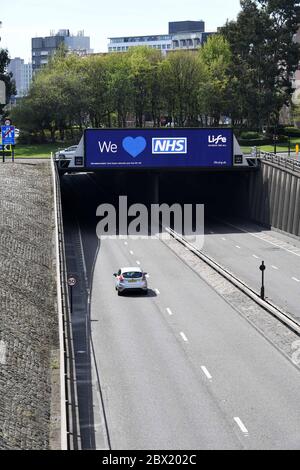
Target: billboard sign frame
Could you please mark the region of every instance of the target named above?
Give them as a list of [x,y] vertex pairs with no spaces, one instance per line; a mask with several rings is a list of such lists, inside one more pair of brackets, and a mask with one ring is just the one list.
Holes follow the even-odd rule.
[[[84,130],[84,167],[88,169],[115,170],[145,170],[154,171],[167,170],[232,169],[234,165],[234,137],[232,127],[184,128],[163,128],[89,128]],[[95,153],[107,155],[104,159],[97,162]],[[153,162],[157,157],[157,165]],[[172,163],[167,163],[172,157]],[[208,140],[202,142],[203,138]]]

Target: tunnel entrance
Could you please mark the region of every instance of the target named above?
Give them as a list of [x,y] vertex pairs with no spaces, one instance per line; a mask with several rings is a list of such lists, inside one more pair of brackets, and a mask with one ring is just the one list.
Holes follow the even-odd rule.
[[249,213],[248,200],[248,193],[250,173],[245,171],[212,172],[194,171],[186,171],[184,172],[120,172],[116,173],[112,172],[96,173],[90,176],[99,189],[99,204],[104,202],[101,198],[105,196],[105,202],[116,204],[119,196],[124,195],[128,196],[128,204],[142,203],[148,206],[155,203],[164,203],[171,205],[175,203],[183,204],[204,204],[206,217],[231,215],[245,217]]

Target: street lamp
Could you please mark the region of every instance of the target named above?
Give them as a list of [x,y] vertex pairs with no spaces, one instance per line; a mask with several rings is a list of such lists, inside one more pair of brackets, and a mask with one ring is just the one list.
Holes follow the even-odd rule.
[[274,129],[273,139],[274,147],[274,154],[277,154],[277,145],[278,135],[276,134],[276,130]]
[[261,299],[263,300],[265,299],[265,295],[264,278],[264,272],[266,268],[265,263],[264,265],[264,261],[262,261],[262,263],[259,269],[260,269],[262,273],[262,277],[261,294]]

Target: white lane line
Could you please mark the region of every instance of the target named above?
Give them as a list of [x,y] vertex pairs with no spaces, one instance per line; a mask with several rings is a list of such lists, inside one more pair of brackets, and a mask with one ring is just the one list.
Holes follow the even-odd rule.
[[241,247],[237,245],[236,244],[236,248],[241,249]]
[[228,225],[238,229],[239,230],[249,235],[259,239],[267,243],[271,244],[280,248],[297,256],[300,256],[300,252],[297,248],[290,245],[289,243],[285,242],[279,241],[275,238],[269,235],[265,234],[252,233],[247,230],[244,229],[233,224],[226,222],[226,225]]
[[188,340],[186,336],[182,331],[180,334],[182,338],[184,341],[184,342],[188,342]]
[[299,283],[300,283],[300,280],[298,278],[294,277],[292,277],[293,280]]
[[255,259],[259,259],[260,258],[256,255],[254,254],[252,255]]
[[271,266],[274,270],[278,270],[279,268],[273,265]]
[[136,263],[138,265],[142,264],[140,262],[140,261],[137,260]]
[[209,380],[212,380],[212,376],[211,375],[205,366],[201,366],[201,368],[204,373]]
[[244,434],[248,434],[248,430],[247,429],[239,417],[234,417],[235,422],[236,422],[240,429]]
[[173,313],[170,308],[166,308],[167,313],[171,316],[173,315]]
[[125,245],[127,246],[128,244],[129,243],[125,241],[124,244]]
[[155,292],[158,296],[160,293],[160,292],[156,287]]
[[131,249],[130,251],[130,254],[133,255],[134,255],[134,253]]

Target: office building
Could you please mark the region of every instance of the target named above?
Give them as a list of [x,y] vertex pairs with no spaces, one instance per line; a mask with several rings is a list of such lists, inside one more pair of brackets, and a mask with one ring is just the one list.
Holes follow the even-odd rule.
[[185,21],[169,22],[169,30],[168,34],[160,35],[135,36],[129,37],[117,37],[109,38],[108,52],[125,52],[132,47],[145,46],[160,50],[165,54],[173,50],[178,50],[182,49],[187,50],[195,50],[204,44],[209,36],[216,33],[205,32],[205,22],[201,20],[202,21]]
[[113,38],[109,38],[110,42],[108,46],[108,52],[126,52],[130,48],[140,46],[147,46],[151,48],[158,49],[164,51],[168,50],[172,48],[172,41],[169,35],[150,35],[146,36],[123,37]]
[[17,57],[11,60],[8,66],[8,73],[12,73],[13,77],[11,77],[15,80],[17,93],[16,97],[21,97],[27,95],[32,79],[32,63],[25,64],[23,59]]
[[90,48],[90,38],[84,35],[84,31],[79,31],[76,35],[72,35],[68,29],[61,29],[56,34],[52,31],[48,37],[42,37],[32,38],[32,62],[33,72],[34,72],[47,64],[51,55],[63,45],[64,45],[67,51],[81,55],[86,55],[93,52]]

